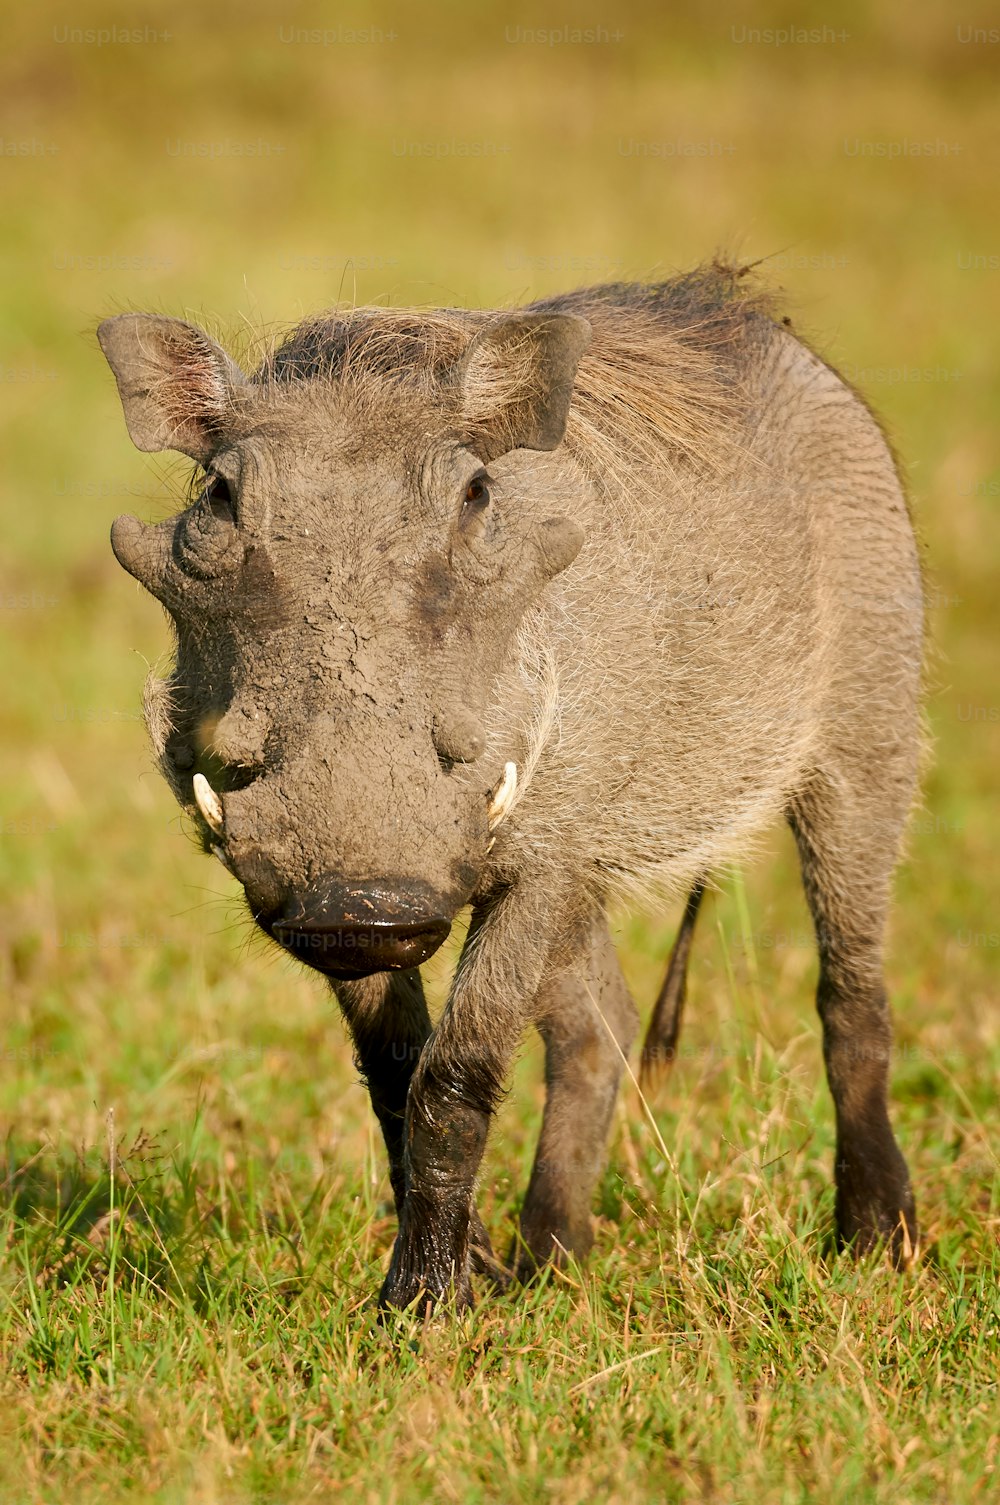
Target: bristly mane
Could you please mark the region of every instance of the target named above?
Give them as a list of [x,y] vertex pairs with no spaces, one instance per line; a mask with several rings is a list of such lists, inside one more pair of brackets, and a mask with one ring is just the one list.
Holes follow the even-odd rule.
[[[772,325],[769,296],[747,287],[743,270],[716,263],[666,282],[650,285],[614,283],[535,301],[523,311],[579,314],[592,324],[593,340],[579,365],[566,438],[567,448],[591,471],[621,482],[645,463],[663,465],[665,448],[678,459],[713,471],[729,447],[732,421],[741,405],[743,374],[759,334]],[[453,370],[476,330],[507,311],[423,310],[364,307],[318,315],[302,323],[267,357],[254,379],[260,384],[326,380],[363,390],[398,384],[431,398],[447,395]],[[512,390],[523,377],[515,360],[509,374]]]

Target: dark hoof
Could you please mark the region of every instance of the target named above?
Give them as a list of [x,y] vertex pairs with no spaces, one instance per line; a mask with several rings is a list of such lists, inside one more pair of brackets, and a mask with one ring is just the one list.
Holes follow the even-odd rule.
[[892,1150],[885,1155],[880,1174],[872,1175],[870,1161],[863,1174],[845,1158],[838,1159],[836,1217],[839,1244],[859,1258],[887,1248],[895,1268],[904,1269],[913,1265],[919,1257],[919,1230],[913,1197],[904,1161],[893,1145]]
[[378,1303],[380,1310],[406,1311],[425,1318],[440,1304],[450,1306],[458,1313],[472,1308],[473,1300],[470,1279],[470,1262],[467,1244],[457,1252],[453,1243],[426,1237],[427,1229],[420,1229],[424,1237],[414,1237],[415,1230],[404,1217]]
[[390,1271],[382,1287],[378,1300],[380,1319],[384,1321],[387,1315],[404,1313],[422,1320],[427,1319],[444,1308],[460,1314],[473,1310],[474,1302],[470,1281],[467,1273],[460,1281],[443,1283],[426,1277],[404,1275]]
[[898,1213],[881,1215],[877,1219],[870,1216],[861,1221],[838,1215],[838,1246],[858,1259],[888,1250],[893,1266],[899,1270],[906,1270],[918,1262],[920,1253],[919,1230],[915,1213],[911,1205],[909,1211],[902,1209]]

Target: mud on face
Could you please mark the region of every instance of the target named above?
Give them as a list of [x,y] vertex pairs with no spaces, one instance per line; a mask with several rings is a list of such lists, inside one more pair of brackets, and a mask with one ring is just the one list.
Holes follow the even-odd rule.
[[519,623],[546,583],[575,557],[583,537],[572,520],[544,515],[561,484],[552,451],[562,436],[576,361],[587,339],[588,325],[576,317],[511,318],[472,332],[451,366],[428,386],[425,368],[411,389],[381,369],[360,375],[274,366],[249,381],[205,334],[177,321],[127,315],[101,325],[100,339],[117,379],[131,435],[141,449],[179,448],[200,462],[205,480],[189,509],[153,527],[126,517],[116,521],[111,540],[119,562],[165,605],[175,625],[178,657],[149,723],[162,768],[180,803],[196,816],[205,844],[242,883],[256,923],[293,955],[332,977],[419,966],[445,939],[455,915],[481,882],[496,832],[516,796],[517,770],[512,747],[483,731],[496,677]]

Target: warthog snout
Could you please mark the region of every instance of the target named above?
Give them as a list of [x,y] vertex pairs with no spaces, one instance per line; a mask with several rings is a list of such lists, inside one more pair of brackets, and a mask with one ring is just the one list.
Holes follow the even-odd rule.
[[295,903],[288,912],[270,921],[268,928],[276,940],[295,957],[334,979],[351,979],[379,972],[415,968],[428,959],[447,938],[452,924],[444,902],[421,885],[411,883],[395,886],[379,883],[354,886],[333,883],[319,896]]

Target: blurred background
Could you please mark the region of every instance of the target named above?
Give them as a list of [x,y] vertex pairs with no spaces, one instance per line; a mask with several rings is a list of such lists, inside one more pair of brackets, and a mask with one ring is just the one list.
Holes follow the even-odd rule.
[[[896,1091],[900,1114],[941,1127],[994,1107],[1000,1054],[997,769],[1000,764],[1000,686],[997,681],[1000,252],[996,19],[985,5],[803,5],[749,17],[743,7],[627,3],[565,12],[503,5],[262,6],[43,4],[10,11],[0,71],[2,502],[0,778],[0,1106],[15,1138],[29,1146],[95,1144],[113,1102],[123,1132],[140,1126],[224,1160],[295,1153],[350,1179],[361,1161],[382,1175],[366,1106],[327,991],[288,960],[250,944],[234,884],[185,840],[181,816],[152,768],[139,712],[142,678],[170,643],[161,610],[114,563],[106,537],[118,512],[158,519],[180,506],[187,464],[133,451],[93,329],[107,313],[140,308],[193,318],[244,345],[338,300],[504,305],[603,279],[661,278],[720,252],[757,262],[799,328],[853,380],[882,416],[905,468],[925,556],[930,604],[927,713],[933,752],[900,881],[889,968],[898,1024]],[[771,1050],[776,1072],[799,1072],[810,1111],[829,1118],[812,1009],[813,948],[789,842],[780,830],[759,865],[725,880],[696,943],[688,1035],[661,1109],[668,1118],[699,1102],[709,1157],[746,1061]],[[622,955],[644,1012],[649,1010],[678,915],[621,918]],[[540,1099],[526,1074],[494,1158],[498,1195],[521,1179]],[[922,1190],[933,1223],[940,1188]]]

